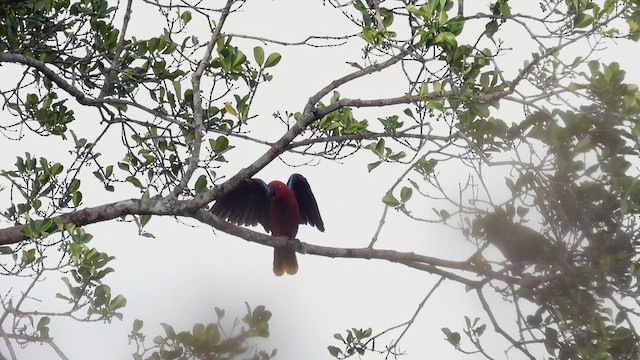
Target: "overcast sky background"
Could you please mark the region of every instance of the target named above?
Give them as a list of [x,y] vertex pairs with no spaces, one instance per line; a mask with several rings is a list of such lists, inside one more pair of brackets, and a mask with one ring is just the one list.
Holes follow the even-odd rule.
[[[188,329],[196,322],[206,323],[215,321],[214,305],[227,310],[227,320],[245,315],[245,301],[254,306],[263,304],[274,314],[270,324],[271,335],[262,348],[278,348],[278,359],[328,359],[327,345],[338,345],[332,334],[353,327],[373,327],[374,334],[408,320],[439,277],[383,261],[334,259],[298,254],[300,269],[296,276],[275,277],[271,271],[272,249],[223,234],[193,220],[155,217],[146,229],[156,236],[152,239],[139,237],[134,223],[113,222],[93,225],[86,230],[94,235],[93,246],[116,257],[111,266],[117,270],[106,279],[114,294],[123,293],[128,299],[124,321],[115,320],[112,324],[78,324],[52,319],[52,335],[70,359],[127,359],[133,351],[126,343],[133,319],[143,319],[149,340],[162,332],[159,322],[169,323],[178,331]],[[384,207],[380,199],[405,168],[400,166],[382,166],[369,175],[365,165],[376,160],[371,154],[363,152],[341,162],[321,161],[318,166],[291,168],[278,159],[256,176],[268,182],[277,179],[285,181],[292,172],[299,172],[308,179],[317,198],[326,229],[323,234],[308,226],[301,227],[297,237],[305,242],[334,247],[366,247],[371,240]],[[236,44],[252,59],[252,46],[263,45],[267,54],[276,51],[284,55],[281,63],[271,70],[274,80],[261,86],[252,109],[256,136],[270,140],[277,139],[286,129],[270,115],[276,111],[301,111],[308,98],[331,81],[354,70],[346,61],[358,61],[363,41],[356,39],[346,46],[332,48],[284,47],[239,40]],[[247,34],[287,41],[299,41],[310,35],[342,35],[356,33],[357,29],[336,10],[317,1],[249,1],[240,12],[230,16],[223,31]],[[440,327],[461,331],[465,316],[486,318],[474,294],[466,294],[462,285],[446,280],[426,305],[401,344],[410,359],[440,356],[464,357],[445,342]],[[391,210],[377,246],[455,260],[466,259],[473,249],[460,234],[443,227],[418,224]],[[403,95],[406,88],[397,68],[346,85],[341,91],[343,97],[368,99]],[[2,169],[9,168],[17,156],[27,151],[37,155],[52,154],[53,139],[28,137],[18,144],[0,137]],[[636,62],[640,54],[637,43],[621,42],[596,56],[607,61],[618,61],[627,72],[626,83],[640,83]],[[160,34],[164,24],[155,12],[136,0],[130,34],[143,38]],[[254,144],[233,141],[236,148],[216,172],[231,176],[267,149]],[[109,197],[92,198],[89,189],[84,190],[84,207],[139,196],[135,190],[116,187],[116,192]],[[516,32],[508,40],[515,48],[511,71],[517,70],[534,49],[526,50],[521,45],[529,40]],[[45,306],[55,305],[51,295],[61,291],[63,285],[57,276],[50,276],[37,291]],[[356,113],[374,123],[377,118],[401,112],[405,107],[361,111]],[[96,132],[96,112],[86,111],[76,123],[88,132]],[[48,346],[33,346],[25,353],[27,359],[54,358]],[[455,184],[467,173],[444,167],[440,182]],[[465,15],[488,10],[486,1],[467,1]],[[526,13],[537,8],[537,1],[521,1],[514,11]],[[0,76],[8,78],[23,68],[2,65]],[[396,331],[376,344],[380,349],[400,334]],[[102,152],[118,161],[121,154],[108,154],[109,142],[104,142]],[[209,38],[208,28],[203,26],[197,36],[203,41]],[[301,164],[300,158],[284,156],[290,164]],[[119,135],[114,133],[110,142],[119,147]],[[87,179],[85,186],[101,186],[97,181]],[[496,349],[504,349],[504,342],[496,340]],[[482,30],[485,23],[468,24]],[[490,354],[502,359],[500,350]],[[0,291],[5,292],[7,285],[0,283]],[[513,116],[520,120],[520,111]],[[431,204],[423,205],[430,212]]]

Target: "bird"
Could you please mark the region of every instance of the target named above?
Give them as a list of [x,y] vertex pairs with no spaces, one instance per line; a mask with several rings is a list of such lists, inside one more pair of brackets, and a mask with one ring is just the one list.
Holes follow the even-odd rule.
[[[218,198],[212,207],[211,212],[215,215],[234,224],[254,226],[260,224],[273,236],[286,236],[290,241],[295,239],[300,224],[308,224],[315,227],[323,233],[325,229],[323,221],[319,211],[316,199],[306,178],[299,174],[292,174],[286,183],[276,180],[267,184],[261,179],[253,178],[245,180],[236,188]],[[281,276],[285,273],[292,275],[298,272],[298,264],[295,249],[285,247],[274,248],[273,272],[277,276]]]
[[485,237],[489,243],[493,244],[500,250],[507,260],[513,263],[534,263],[546,260],[557,260],[559,248],[546,237],[538,232],[526,226],[514,223],[509,219],[504,211],[497,211],[480,218],[480,222],[484,232]]

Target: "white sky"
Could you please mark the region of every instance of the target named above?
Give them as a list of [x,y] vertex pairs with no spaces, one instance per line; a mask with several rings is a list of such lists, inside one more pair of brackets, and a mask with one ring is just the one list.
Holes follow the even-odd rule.
[[[116,320],[111,324],[75,324],[52,319],[52,336],[71,359],[128,359],[133,349],[127,346],[127,335],[135,318],[143,319],[149,340],[162,331],[159,322],[171,323],[177,331],[188,329],[196,322],[214,322],[214,306],[226,309],[228,320],[244,314],[244,301],[254,306],[262,304],[274,313],[270,325],[271,336],[263,348],[278,348],[278,359],[328,359],[327,345],[338,345],[332,334],[353,327],[373,327],[375,333],[408,320],[438,277],[399,265],[381,261],[333,259],[298,254],[300,270],[296,276],[275,277],[271,271],[272,249],[219,233],[215,235],[209,227],[188,219],[181,223],[169,218],[153,218],[148,227],[156,239],[138,237],[135,225],[113,222],[86,227],[95,236],[92,245],[116,257],[111,266],[117,270],[106,279],[113,292],[125,294],[128,301],[123,322]],[[405,168],[398,166],[382,166],[369,175],[365,164],[377,160],[365,152],[341,163],[323,161],[316,167],[290,168],[277,159],[257,175],[265,181],[277,179],[285,181],[292,172],[300,172],[310,181],[327,228],[325,233],[302,225],[297,237],[305,242],[335,247],[364,247],[369,244],[383,209],[381,196]],[[279,121],[270,116],[275,111],[300,111],[309,97],[332,80],[354,70],[344,62],[359,60],[361,42],[355,39],[350,46],[325,49],[263,45],[267,54],[278,50],[283,56],[281,63],[271,71],[275,80],[260,87],[252,112],[258,116],[253,122],[257,129],[281,129]],[[321,6],[321,1],[251,1],[238,13],[230,16],[224,31],[248,34],[288,41],[298,41],[309,35],[340,35],[357,32],[355,28],[330,6]],[[408,353],[407,359],[448,356],[463,357],[443,340],[442,326],[460,331],[464,324],[463,315],[480,316],[484,322],[488,322],[474,295],[464,293],[464,286],[446,280],[430,300],[401,344]],[[460,234],[444,228],[413,223],[391,210],[377,247],[408,251],[455,260],[467,258],[471,248]],[[372,76],[345,87],[342,97],[373,98],[403,95],[405,87],[394,72]],[[627,72],[626,82],[640,84],[640,73],[635,63],[640,53],[636,45],[621,41],[600,56],[609,61],[618,61]],[[39,155],[49,151],[47,138],[32,142],[11,143],[0,137],[2,169],[8,168],[18,154],[28,151]],[[258,153],[267,149],[250,144],[233,142],[237,148],[217,173],[229,175],[252,162]],[[133,13],[133,27],[129,30],[140,38],[160,33],[164,23],[148,21],[149,14],[136,7]],[[63,283],[52,275],[38,291],[45,305],[53,305],[50,295],[62,290]],[[85,207],[135,196],[135,192],[92,199],[88,190],[84,191]],[[513,38],[515,48],[513,65],[516,70],[532,51],[517,47],[523,39]],[[357,112],[371,121],[393,113],[386,109]],[[484,1],[467,1],[466,14],[473,13],[479,8],[486,12]],[[25,353],[27,359],[53,355],[45,345],[36,351]],[[455,183],[460,180],[454,169],[448,169],[440,181]],[[258,43],[238,41],[237,45],[252,59],[252,48]],[[81,120],[95,127],[95,112]],[[203,42],[209,35],[204,27],[197,35]],[[12,67],[3,66],[0,70],[3,78]],[[495,349],[491,355],[502,358],[503,354]],[[392,341],[400,332],[396,332],[384,341]],[[496,348],[504,349],[503,343],[497,339]],[[280,132],[274,132],[269,140],[276,138]],[[386,344],[382,341],[376,344],[381,348]],[[0,291],[7,291],[0,283]],[[525,2],[534,7],[536,2]]]

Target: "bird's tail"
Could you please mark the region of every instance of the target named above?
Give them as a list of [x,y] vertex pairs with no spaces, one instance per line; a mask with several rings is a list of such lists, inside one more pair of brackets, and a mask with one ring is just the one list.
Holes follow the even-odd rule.
[[287,247],[282,247],[280,248],[274,248],[274,254],[273,271],[277,276],[281,276],[285,273],[292,275],[297,273],[298,269],[298,265],[295,251]]

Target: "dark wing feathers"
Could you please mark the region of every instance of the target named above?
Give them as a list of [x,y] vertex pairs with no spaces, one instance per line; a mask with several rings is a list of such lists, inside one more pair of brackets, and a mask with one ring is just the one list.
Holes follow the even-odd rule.
[[[269,202],[268,187],[266,183],[259,179],[250,179],[245,181],[235,189],[216,200],[210,211],[217,216],[230,222],[240,225],[247,225],[254,226],[260,223],[269,233]],[[320,214],[316,200],[306,179],[302,175],[294,174],[289,179],[287,185],[294,193],[299,207],[300,219],[299,224],[307,224],[317,227],[320,231],[324,231],[324,224]]]
[[324,231],[324,224],[320,214],[316,200],[306,179],[301,174],[292,174],[289,179],[287,184],[293,191],[299,206],[300,220],[299,224],[308,224],[317,227],[320,231]]
[[266,183],[259,179],[250,179],[245,181],[236,188],[219,198],[211,208],[211,212],[217,216],[235,224],[242,225],[249,225],[253,226],[260,224],[264,227],[266,231],[270,231],[269,226],[269,207],[268,188]]

